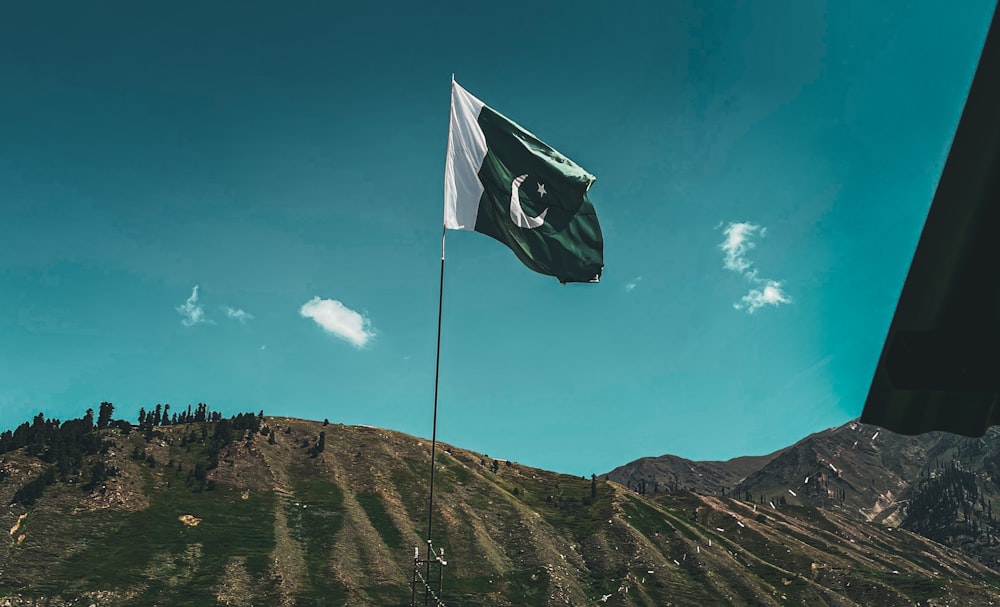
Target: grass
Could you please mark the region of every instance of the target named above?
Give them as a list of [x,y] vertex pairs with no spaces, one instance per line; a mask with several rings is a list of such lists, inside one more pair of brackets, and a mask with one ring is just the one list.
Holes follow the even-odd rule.
[[460,605],[464,607],[491,607],[499,602],[499,597],[506,597],[506,601],[519,607],[543,606],[548,604],[548,590],[549,575],[543,568],[535,571],[517,571],[502,575],[488,575],[470,576],[455,580],[444,580],[445,603]]
[[672,525],[668,524],[663,514],[640,500],[633,496],[628,495],[628,503],[623,506],[624,511],[629,517],[629,523],[634,527],[649,538],[655,537],[657,533],[672,533],[676,530]]
[[786,506],[782,508],[786,513],[791,514],[797,518],[807,522],[817,531],[821,530],[837,535],[841,530],[825,516],[822,511],[817,508],[804,506]]
[[880,583],[891,586],[915,601],[920,602],[944,596],[944,587],[952,582],[939,578],[929,578],[925,576],[921,576],[902,574],[874,573],[869,576]]
[[[401,460],[407,465],[393,467],[390,474],[391,481],[395,487],[399,488],[402,503],[411,521],[425,520],[427,515],[426,505],[427,501],[427,495],[413,489],[417,487],[426,487],[430,468],[428,462],[414,460],[408,458]],[[420,524],[414,524],[414,530],[419,535],[423,535]]]
[[[203,605],[214,593],[228,560],[235,557],[244,557],[248,571],[258,579],[265,577],[269,555],[274,548],[273,515],[274,497],[269,494],[256,495],[244,500],[239,491],[223,486],[200,495],[176,486],[158,493],[148,509],[126,514],[96,512],[77,515],[80,523],[102,531],[91,544],[64,561],[61,571],[49,584],[60,587],[58,591],[84,592],[113,588],[145,587],[145,591],[134,604],[154,604],[161,595],[169,595],[172,606]],[[178,519],[182,514],[190,514],[202,520],[197,526],[187,526]]]
[[463,465],[459,462],[447,456],[443,456],[438,460],[439,464],[444,464],[447,471],[453,476],[457,483],[466,484],[473,480],[473,474]]
[[297,597],[296,605],[302,607],[316,607],[342,604],[346,596],[345,589],[333,579],[330,567],[333,556],[331,550],[336,535],[344,522],[343,493],[336,484],[321,478],[312,478],[295,483],[293,487],[295,499],[284,498],[283,507],[293,536],[303,548],[306,563],[307,589]]
[[845,556],[843,551],[817,537],[812,537],[798,532],[786,526],[782,531],[787,535],[823,553],[834,555],[841,557]]
[[386,545],[392,549],[399,550],[403,548],[403,539],[402,535],[393,522],[386,509],[380,495],[368,493],[362,493],[355,496],[370,521]]
[[[655,544],[665,550],[664,554],[673,556],[682,554],[690,547],[681,538],[697,541],[697,537],[687,528],[687,524],[673,518],[683,516],[676,513],[667,514],[633,495],[628,495],[623,508],[631,525]],[[654,584],[646,592],[665,599],[669,596],[679,599],[683,597],[682,604],[702,605],[715,604],[722,599],[715,590],[708,586],[700,573],[696,559],[684,559],[678,571],[684,575],[684,581],[681,585],[674,577],[659,585]]]
[[596,489],[596,496],[592,496],[591,481],[573,477],[544,473],[538,479],[520,475],[509,478],[501,471],[498,475],[498,484],[505,490],[513,494],[513,488],[519,488],[516,498],[541,513],[551,525],[557,528],[567,529],[577,541],[581,541],[598,531],[602,523],[612,518],[612,491],[606,483],[598,482]]

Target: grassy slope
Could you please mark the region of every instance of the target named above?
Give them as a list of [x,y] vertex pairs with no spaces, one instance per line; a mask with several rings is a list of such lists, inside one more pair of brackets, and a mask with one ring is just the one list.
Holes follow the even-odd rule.
[[[208,457],[200,441],[181,447],[181,434],[200,433],[200,426],[169,428],[148,444],[139,433],[111,433],[116,446],[107,457],[123,472],[102,493],[82,491],[78,482],[54,484],[30,511],[18,506],[0,511],[0,522],[12,526],[20,514],[28,512],[17,533],[0,547],[0,596],[83,598],[105,605],[408,605],[413,546],[422,546],[427,524],[426,498],[429,445],[420,439],[384,430],[267,418],[278,444],[271,445],[260,435],[226,450],[209,476],[216,488],[202,492],[186,473]],[[593,498],[590,481],[498,461],[456,448],[444,447],[438,462],[434,524],[435,546],[446,548],[445,597],[449,605],[587,605],[607,596],[602,605],[905,605],[945,598],[953,605],[977,605],[1000,600],[1000,581],[993,571],[908,532],[863,525],[836,513],[791,506],[774,511],[723,498],[686,494],[639,497],[612,483],[599,482]],[[40,472],[40,464],[17,453],[0,456],[9,479],[0,486],[0,499],[8,503],[15,490]],[[127,456],[137,446],[160,463],[152,468]],[[326,432],[326,451],[313,458],[308,454],[320,431]],[[196,527],[178,520],[186,513],[201,519]]]

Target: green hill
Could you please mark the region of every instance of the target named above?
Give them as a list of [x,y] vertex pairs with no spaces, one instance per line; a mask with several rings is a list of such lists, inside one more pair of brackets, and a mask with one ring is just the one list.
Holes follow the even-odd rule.
[[[0,521],[11,533],[0,545],[0,604],[23,605],[301,605],[409,605],[413,550],[425,542],[429,441],[386,430],[247,414],[228,419],[139,428],[115,421],[98,430],[65,422],[18,447],[13,434],[0,438]],[[981,605],[1000,601],[1000,575],[983,565],[909,531],[859,522],[837,511],[789,505],[774,508],[718,496],[689,493],[637,494],[616,483],[562,475],[440,444],[436,473],[435,546],[446,550],[442,601],[449,606],[546,605]]]

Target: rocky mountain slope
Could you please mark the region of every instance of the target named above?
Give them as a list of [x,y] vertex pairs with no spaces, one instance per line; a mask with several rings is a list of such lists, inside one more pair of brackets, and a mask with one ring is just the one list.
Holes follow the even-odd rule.
[[[47,430],[25,445],[0,437],[0,522],[10,535],[0,543],[0,604],[43,605],[409,605],[414,546],[424,545],[429,449],[427,440],[381,429],[249,415],[232,419],[139,428],[116,422],[94,431],[79,423],[66,436]],[[681,492],[640,495],[615,482],[560,475],[444,445],[437,463],[434,539],[447,555],[442,600],[445,605],[673,605],[975,605],[1000,604],[1000,575],[982,564],[910,531],[858,521],[844,509],[825,510],[788,502],[769,505],[728,497]]]
[[[771,503],[801,505],[832,510],[862,521],[908,529],[958,549],[993,567],[1000,565],[1000,545],[997,540],[997,524],[991,501],[1000,495],[1000,435],[996,428],[980,439],[940,433],[906,437],[853,421],[840,427],[813,434],[787,448],[755,460],[741,458],[727,462],[685,462],[688,478],[693,473],[706,480],[695,487],[701,494],[725,495],[760,505]],[[668,456],[645,458],[618,468],[603,476],[641,493],[654,493],[678,478],[678,458]]]

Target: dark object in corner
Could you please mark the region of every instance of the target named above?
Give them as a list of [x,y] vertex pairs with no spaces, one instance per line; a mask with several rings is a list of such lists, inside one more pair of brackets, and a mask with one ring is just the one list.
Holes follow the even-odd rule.
[[1000,11],[995,11],[968,97],[878,363],[860,421],[907,435],[939,430],[970,436],[982,436],[990,426],[1000,424],[1000,225]]

